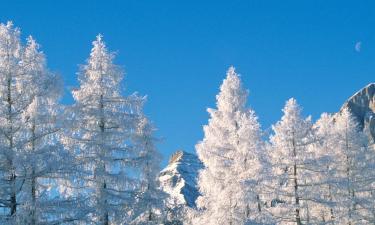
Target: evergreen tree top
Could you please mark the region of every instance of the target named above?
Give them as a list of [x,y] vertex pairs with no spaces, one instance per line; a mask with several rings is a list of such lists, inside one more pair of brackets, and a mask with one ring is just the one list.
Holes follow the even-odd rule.
[[236,111],[245,111],[246,103],[248,95],[248,91],[243,88],[241,80],[239,75],[235,72],[235,68],[232,66],[227,70],[227,75],[222,84],[220,88],[220,93],[216,97],[217,101],[217,105],[218,111],[229,112],[227,113],[232,113]]

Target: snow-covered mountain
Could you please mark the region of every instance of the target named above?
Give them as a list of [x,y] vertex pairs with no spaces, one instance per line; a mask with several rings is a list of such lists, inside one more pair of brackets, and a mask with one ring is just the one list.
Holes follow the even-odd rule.
[[189,207],[195,207],[195,201],[199,195],[197,187],[197,183],[198,171],[204,166],[200,161],[196,155],[182,151],[177,151],[172,155],[166,168],[161,171],[159,177],[160,184],[163,190],[168,193],[171,197],[171,201],[174,201],[175,204],[183,205],[187,205]]
[[368,133],[372,142],[375,142],[375,83],[371,83],[357,92],[345,102],[341,109],[341,111],[344,107],[348,107],[353,115],[355,116],[361,127],[363,129]]

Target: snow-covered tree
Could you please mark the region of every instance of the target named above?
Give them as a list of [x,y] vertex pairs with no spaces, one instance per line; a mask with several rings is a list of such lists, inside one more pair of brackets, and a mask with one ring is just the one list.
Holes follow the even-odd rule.
[[143,102],[143,98],[133,95],[126,97],[121,94],[121,82],[124,74],[119,67],[113,64],[114,55],[108,51],[100,35],[98,35],[93,45],[87,64],[83,66],[79,74],[80,87],[73,90],[74,104],[67,112],[67,116],[70,120],[69,125],[66,130],[66,135],[64,139],[65,146],[75,153],[78,162],[82,167],[81,177],[87,186],[83,192],[88,194],[88,200],[86,210],[90,211],[86,218],[88,223],[108,225],[109,224],[119,224],[119,220],[123,221],[128,215],[127,209],[131,206],[134,193],[134,188],[137,184],[137,180],[134,174],[136,164],[134,160],[138,155],[133,143],[134,130],[136,130],[139,122],[140,112]]
[[295,224],[300,225],[304,223],[309,223],[309,215],[308,200],[312,199],[311,181],[314,174],[310,168],[314,164],[312,155],[308,148],[314,141],[314,136],[312,130],[311,118],[304,119],[301,114],[301,108],[293,98],[287,101],[283,110],[284,114],[279,122],[272,127],[274,132],[270,139],[271,145],[270,157],[273,168],[273,186],[272,191],[275,197],[271,211],[276,221],[281,224]]
[[[21,187],[22,182],[18,182],[17,166],[19,157],[17,148],[20,144],[18,137],[20,127],[22,110],[26,107],[28,102],[23,102],[22,87],[19,86],[22,75],[20,66],[21,58],[21,53],[20,32],[18,28],[14,28],[13,23],[9,22],[6,24],[0,24],[0,136],[0,142],[1,146],[0,155],[1,176],[0,183],[0,205],[2,209],[2,218],[9,221],[15,218],[17,210],[17,195]],[[3,219],[2,223],[6,222]]]
[[334,211],[336,224],[369,224],[363,219],[370,220],[371,216],[371,209],[375,203],[371,200],[372,196],[374,180],[374,151],[368,147],[368,141],[365,134],[360,129],[358,123],[352,115],[348,108],[344,108],[335,118],[333,136],[334,134],[334,146],[335,160],[331,167],[331,175],[335,178],[335,182],[332,187],[333,200],[335,204]]
[[60,198],[52,192],[57,188],[56,179],[65,179],[72,165],[70,164],[72,157],[62,147],[59,141],[59,136],[61,129],[60,107],[57,103],[62,92],[61,78],[48,71],[44,54],[39,51],[39,46],[33,38],[29,37],[27,41],[27,45],[22,52],[22,60],[20,64],[24,78],[20,82],[25,90],[24,95],[24,100],[30,102],[23,111],[22,118],[22,127],[19,128],[22,141],[19,151],[20,154],[19,159],[21,163],[23,172],[22,174],[23,184],[20,190],[19,197],[19,210],[17,220],[18,224],[28,224],[32,225],[50,222],[66,221],[68,218],[63,216],[61,210],[73,205],[66,205],[68,200]]
[[317,142],[313,143],[312,150],[314,152],[315,160],[314,179],[315,183],[313,190],[315,197],[314,201],[309,204],[312,219],[316,224],[320,223],[325,224],[366,224],[374,222],[374,200],[373,196],[374,186],[374,160],[375,152],[370,146],[366,136],[360,129],[357,123],[348,108],[343,108],[341,112],[334,115],[323,113],[321,117],[314,125]]
[[37,210],[41,211],[42,204],[40,200],[49,198],[46,189],[41,190],[40,178],[46,179],[52,176],[56,177],[57,168],[67,164],[61,164],[62,160],[57,160],[59,153],[63,154],[56,139],[58,106],[56,102],[60,94],[61,85],[57,85],[59,79],[47,70],[44,54],[38,50],[38,45],[33,38],[29,36],[26,47],[21,42],[19,29],[13,27],[13,23],[0,24],[0,109],[1,113],[0,120],[0,172],[1,176],[0,187],[1,224],[37,224]]
[[260,136],[260,126],[253,110],[247,108],[246,103],[248,95],[248,91],[244,90],[241,83],[239,75],[236,74],[234,68],[230,67],[227,73],[227,76],[220,88],[220,92],[217,96],[217,109],[207,109],[211,117],[208,124],[204,128],[205,137],[196,147],[197,153],[205,168],[201,170],[198,181],[199,189],[202,195],[197,200],[197,205],[199,209],[198,215],[192,221],[193,224],[233,224],[246,224],[247,222],[257,220],[260,214],[258,205],[256,187],[261,169],[260,156],[262,155],[263,145]]
[[309,203],[310,207],[312,220],[316,223],[328,224],[334,224],[336,215],[335,216],[334,207],[335,203],[333,197],[332,189],[336,182],[334,170],[333,168],[336,161],[336,157],[335,130],[335,119],[333,115],[327,113],[323,113],[318,121],[314,124],[315,136],[316,140],[311,147],[311,151],[314,152],[315,160],[314,180],[315,184],[313,188],[313,193],[315,193],[315,201]]

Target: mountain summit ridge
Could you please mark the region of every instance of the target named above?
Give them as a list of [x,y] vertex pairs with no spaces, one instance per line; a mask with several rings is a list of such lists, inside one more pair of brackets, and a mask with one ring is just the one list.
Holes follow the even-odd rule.
[[161,187],[164,191],[170,195],[170,199],[171,204],[185,205],[189,207],[196,208],[195,202],[199,195],[199,192],[197,186],[197,181],[199,170],[203,168],[203,165],[196,155],[185,151],[179,150],[173,154],[170,158],[169,163],[166,168],[161,171],[159,175],[159,180]]
[[370,142],[375,143],[375,83],[370,83],[358,91],[347,100],[343,105],[340,110],[341,112],[344,108],[348,108],[353,115],[357,120],[360,126],[360,128],[364,130],[368,135],[370,139]]

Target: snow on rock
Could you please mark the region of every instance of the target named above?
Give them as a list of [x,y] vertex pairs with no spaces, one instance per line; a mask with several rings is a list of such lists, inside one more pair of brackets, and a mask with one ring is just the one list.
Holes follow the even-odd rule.
[[160,184],[163,190],[171,196],[171,201],[181,205],[186,205],[189,207],[195,207],[195,201],[199,195],[199,192],[197,188],[197,179],[199,170],[203,168],[203,165],[200,161],[196,155],[182,151],[177,151],[170,158],[168,166],[160,172],[159,178]]
[[356,93],[345,102],[340,111],[340,112],[346,107],[348,107],[353,115],[357,120],[362,129],[364,129],[366,133],[370,135],[370,139],[374,144],[375,140],[375,83],[371,83]]

